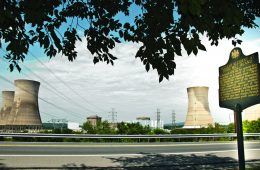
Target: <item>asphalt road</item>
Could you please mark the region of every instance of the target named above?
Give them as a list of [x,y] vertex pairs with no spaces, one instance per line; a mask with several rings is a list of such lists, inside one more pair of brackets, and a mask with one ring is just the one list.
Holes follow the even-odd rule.
[[[237,168],[237,149],[236,142],[206,143],[147,143],[129,144],[115,143],[111,144],[83,143],[24,143],[2,142],[0,144],[0,169],[55,169],[100,169],[104,168],[115,169],[222,169]],[[256,142],[245,142],[245,153],[246,165],[257,169],[260,168],[260,141]]]

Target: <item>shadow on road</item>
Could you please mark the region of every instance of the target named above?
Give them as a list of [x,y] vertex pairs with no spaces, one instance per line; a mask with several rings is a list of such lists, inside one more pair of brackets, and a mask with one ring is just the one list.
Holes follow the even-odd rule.
[[139,158],[135,157],[129,158],[124,157],[114,158],[109,158],[114,162],[120,163],[123,167],[131,167],[135,168],[137,166],[141,167],[145,169],[149,167],[150,168],[156,169],[160,168],[165,169],[208,169],[221,168],[221,169],[225,168],[229,169],[230,168],[236,168],[237,166],[237,160],[234,159],[229,157],[218,157],[214,155],[209,154],[201,156],[195,155],[165,155],[151,154],[147,154],[141,153],[145,155],[144,156]]
[[[89,166],[83,163],[81,164],[71,163],[62,165],[59,167],[41,167],[39,164],[39,167],[8,167],[0,161],[0,170],[23,169],[53,169],[76,170],[93,169],[97,170],[104,169],[129,169],[133,170],[138,169],[146,170],[154,169],[158,170],[163,169],[169,169],[190,170],[213,169],[220,169],[218,170],[227,169],[238,169],[238,165],[237,160],[229,157],[217,157],[219,156],[209,154],[201,156],[195,155],[170,155],[150,154],[142,153],[141,152],[142,156],[136,157],[104,157],[112,162],[112,166],[114,164],[117,166],[101,167],[97,167]],[[260,169],[260,159],[256,159],[258,160],[253,160],[246,162],[247,168],[252,169]],[[102,162],[100,162],[100,166],[102,166]]]
[[[187,170],[216,169],[220,169],[218,170],[227,169],[238,169],[238,165],[237,160],[229,157],[220,157],[210,154],[205,155],[201,156],[195,155],[165,155],[155,154],[139,153],[143,155],[142,157],[117,157],[119,158],[112,157],[106,158],[111,160],[114,164],[121,164],[117,167],[108,167],[104,168],[92,167],[77,167],[80,169],[88,168],[99,169],[133,169],[131,170],[139,169],[146,170],[155,169],[159,170],[160,169],[172,169]],[[260,169],[260,159],[258,160],[252,160],[247,162],[247,167],[251,169]],[[63,167],[66,169],[74,168],[70,166],[64,165]]]
[[[0,166],[0,169],[3,170],[8,169],[6,165],[0,162]],[[3,159],[0,160],[1,161]],[[9,167],[9,169],[10,169],[10,168]]]

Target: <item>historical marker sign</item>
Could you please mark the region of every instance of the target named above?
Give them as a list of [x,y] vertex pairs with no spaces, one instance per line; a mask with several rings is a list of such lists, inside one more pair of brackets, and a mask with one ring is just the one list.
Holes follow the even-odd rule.
[[226,65],[219,67],[219,103],[220,107],[222,107],[234,110],[234,114],[236,115],[236,120],[237,142],[238,148],[239,170],[245,170],[244,146],[243,139],[242,111],[246,108],[256,104],[260,103],[260,82],[259,75],[260,71],[259,64],[258,53],[254,53],[250,55],[246,56],[241,52],[243,51],[239,48],[234,48],[230,54],[228,63]]
[[239,104],[242,110],[253,105],[260,103],[260,69],[259,64],[258,53],[254,53],[250,55],[245,56],[240,48],[235,48],[230,52],[229,60],[227,64],[219,67],[219,103],[220,107],[222,107],[234,110],[236,105]]

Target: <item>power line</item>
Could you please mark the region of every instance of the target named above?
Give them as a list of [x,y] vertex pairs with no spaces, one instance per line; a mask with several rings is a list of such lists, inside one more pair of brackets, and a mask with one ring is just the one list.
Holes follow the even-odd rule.
[[[71,102],[81,108],[85,111],[86,110],[90,112],[94,112],[93,113],[95,112],[79,104],[70,98],[66,96],[62,93],[54,86],[53,86],[43,79],[38,75],[35,73],[29,68],[23,64],[21,64],[35,76],[48,85],[50,88],[47,89],[53,92],[58,96],[63,98],[65,101],[70,102]],[[55,90],[52,90],[53,89]]]
[[[48,88],[47,86],[44,88],[47,88],[47,90],[51,91],[60,97],[63,97],[62,98],[66,100],[66,95],[64,98],[64,96],[61,92],[61,96],[60,95],[60,94],[56,92],[59,92],[55,87],[51,85],[46,81],[43,79],[38,75],[32,71],[32,70],[22,63],[21,63],[23,66],[24,67],[29,71],[36,77],[41,80],[41,81],[45,83],[52,88]],[[31,77],[23,72],[20,73],[24,74],[24,75],[29,78]],[[1,60],[3,61],[8,64],[9,63],[4,60]],[[53,90],[54,89],[56,90]]]
[[32,56],[44,67],[57,79],[75,94],[78,96],[84,101],[88,104],[93,106],[99,110],[101,110],[105,112],[106,112],[106,111],[95,105],[86,100],[85,98],[72,88],[66,83],[58,76],[50,69],[40,60],[33,54],[29,51],[29,55],[30,53],[31,55]]
[[46,115],[52,116],[53,117],[59,118],[59,117],[49,113],[43,112],[42,111],[39,113],[42,113]]
[[[38,97],[39,99],[52,106],[66,113],[67,114],[71,115],[77,118],[80,118],[81,120],[81,117],[75,116],[79,114],[65,109],[48,101],[40,97]],[[13,85],[13,83],[11,81],[0,75],[0,78],[5,81]],[[31,92],[21,88],[22,87],[18,87],[21,89],[31,94],[33,94]],[[68,111],[71,113],[72,113],[74,114],[69,114]]]
[[[95,112],[79,104],[70,98],[66,96],[62,93],[55,87],[50,84],[42,78],[37,74],[35,73],[28,67],[22,63],[21,63],[23,66],[24,67],[29,71],[36,77],[39,79],[43,82],[47,84],[50,88],[46,87],[44,88],[46,88],[50,91],[51,91],[57,95],[57,96],[61,97],[66,101],[70,103],[71,102],[81,108],[90,112],[95,113]],[[0,49],[4,52],[5,52],[2,48]],[[1,60],[3,61],[7,63],[5,60]],[[21,73],[24,74],[26,73]]]
[[[39,112],[53,117],[59,118],[57,116],[44,112],[41,111]],[[24,74],[26,77],[30,78],[30,76],[23,72],[20,73]],[[2,61],[8,64],[8,62],[4,60],[1,59],[1,61]],[[2,51],[3,51],[3,50],[2,49]],[[8,81],[8,83],[9,83],[9,82]],[[13,83],[12,82],[12,84],[13,84]],[[48,88],[47,87],[47,89],[48,89]]]
[[[31,73],[42,81],[46,83],[48,85],[52,87],[52,86],[39,76],[30,69],[27,67],[22,63],[21,63],[24,67],[30,71],[31,71]],[[48,87],[44,87],[46,88],[50,91],[52,91],[53,92],[60,97],[61,97],[66,100],[67,99],[62,96],[59,96],[59,94],[55,91],[51,89],[48,88]],[[29,78],[31,77],[23,72],[20,73],[24,74],[24,75]],[[9,63],[5,61],[6,60],[0,60],[3,61],[6,63]],[[14,84],[10,81],[8,83]],[[54,86],[53,88],[55,88]],[[52,116],[54,116],[53,114]],[[42,114],[42,111],[41,112]]]

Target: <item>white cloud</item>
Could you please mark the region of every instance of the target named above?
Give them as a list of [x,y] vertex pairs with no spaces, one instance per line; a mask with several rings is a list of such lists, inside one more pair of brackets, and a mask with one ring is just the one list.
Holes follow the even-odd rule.
[[[222,40],[217,47],[209,45],[209,42],[205,41],[207,52],[200,51],[197,56],[188,56],[176,57],[177,68],[174,76],[170,77],[169,81],[165,80],[159,84],[157,73],[154,69],[147,73],[139,58],[135,60],[135,53],[140,45],[131,43],[118,44],[112,52],[119,58],[115,62],[115,66],[108,65],[104,63],[93,64],[91,54],[87,51],[85,41],[77,44],[78,58],[73,62],[69,62],[65,57],[58,56],[50,60],[42,60],[48,68],[54,72],[61,79],[78,93],[86,99],[85,101],[66,87],[58,80],[45,68],[41,64],[34,61],[26,64],[38,75],[65,95],[69,97],[75,102],[87,108],[93,112],[81,109],[73,103],[69,103],[65,101],[46,88],[46,83],[42,82],[39,96],[63,108],[83,115],[70,116],[71,113],[65,114],[61,111],[50,106],[40,100],[40,110],[44,113],[53,114],[61,118],[66,118],[72,121],[85,121],[84,117],[89,116],[95,113],[106,119],[108,118],[108,112],[114,107],[118,114],[118,120],[132,120],[139,116],[143,115],[150,116],[152,120],[156,118],[156,109],[161,108],[161,117],[166,123],[171,122],[171,112],[175,109],[177,122],[184,121],[187,111],[187,93],[186,88],[192,86],[209,86],[209,100],[211,112],[216,122],[226,123],[230,121],[230,110],[219,108],[218,103],[218,67],[227,63],[230,51],[233,47],[230,41],[226,40]],[[259,51],[260,38],[253,41],[245,42],[240,46],[246,55]],[[31,74],[30,78],[40,81],[40,79]],[[42,114],[45,121],[52,117]]]

